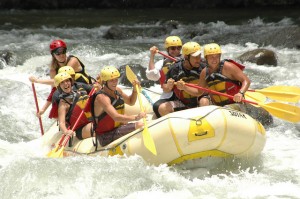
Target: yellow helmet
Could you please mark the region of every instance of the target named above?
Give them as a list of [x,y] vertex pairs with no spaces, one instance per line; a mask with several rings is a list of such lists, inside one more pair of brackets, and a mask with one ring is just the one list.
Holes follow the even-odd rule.
[[64,66],[60,68],[59,67],[58,73],[66,72],[70,75],[75,75],[75,73],[74,69],[70,66]]
[[101,70],[100,75],[100,77],[102,81],[106,81],[120,77],[120,73],[119,73],[118,69],[114,68],[116,67],[110,66],[106,66]]
[[205,45],[204,50],[204,57],[208,55],[216,54],[220,54],[222,53],[221,50],[220,46],[218,44],[214,43],[210,43],[210,44]]
[[165,41],[165,49],[166,49],[172,46],[182,46],[182,42],[180,38],[177,36],[170,36],[166,38]]
[[72,79],[70,75],[71,74],[69,74],[66,72],[61,72],[63,73],[58,73],[54,78],[55,87],[57,87],[58,89],[59,84],[63,81],[67,79],[71,79],[72,82]]
[[189,42],[185,43],[182,47],[182,54],[185,55],[197,56],[200,55],[201,51],[201,46],[196,42]]

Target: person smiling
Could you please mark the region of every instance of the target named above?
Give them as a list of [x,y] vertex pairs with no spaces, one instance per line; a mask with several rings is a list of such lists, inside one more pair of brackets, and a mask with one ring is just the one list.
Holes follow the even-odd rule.
[[[121,137],[143,126],[145,124],[139,120],[147,116],[145,112],[141,112],[137,115],[125,115],[125,103],[131,106],[135,104],[137,97],[137,91],[135,85],[141,85],[138,81],[133,81],[133,89],[131,95],[127,95],[118,85],[118,80],[120,76],[119,71],[115,67],[111,66],[105,66],[101,71],[99,76],[100,76],[102,83],[102,89],[94,94],[92,99],[91,108],[93,119],[94,130],[101,146],[104,146]],[[133,123],[127,123],[133,121],[137,121]]]
[[[60,129],[63,134],[70,136],[76,135],[77,138],[81,140],[89,137],[93,136],[92,129],[92,119],[90,110],[90,106],[87,105],[89,97],[87,93],[84,89],[76,89],[73,86],[74,82],[71,76],[67,72],[63,72],[58,74],[54,77],[55,85],[60,94],[59,98],[60,98],[58,106],[58,120]],[[85,111],[81,118],[80,117],[76,127],[73,132],[69,126],[73,128],[78,118],[82,111]],[[89,108],[85,109],[86,105]]]

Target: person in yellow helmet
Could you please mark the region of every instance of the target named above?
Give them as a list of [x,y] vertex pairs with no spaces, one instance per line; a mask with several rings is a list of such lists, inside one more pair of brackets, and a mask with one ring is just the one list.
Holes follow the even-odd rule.
[[[163,85],[165,81],[166,77],[166,75],[170,67],[174,62],[174,61],[164,57],[159,61],[155,63],[154,60],[155,56],[159,50],[156,46],[152,46],[150,49],[150,56],[149,65],[146,71],[146,75],[149,80],[155,81],[159,81],[163,91],[162,95],[160,96],[160,100],[156,101],[153,105],[153,109],[157,116],[158,114],[158,107],[163,103],[170,100],[173,96],[173,92],[171,91],[167,91],[163,89]],[[178,60],[182,59],[181,52],[182,47],[182,43],[181,39],[177,36],[170,36],[165,39],[164,46],[165,50],[166,50],[168,55],[177,59]]]
[[197,84],[199,80],[199,76],[204,66],[201,62],[201,46],[196,42],[186,42],[182,47],[182,54],[184,59],[178,62],[174,63],[166,75],[166,79],[163,85],[164,91],[169,92],[175,92],[172,98],[165,102],[160,104],[156,113],[155,111],[157,117],[159,117],[175,111],[196,107],[198,106],[198,98],[178,89],[174,82],[181,80],[191,83],[195,83]]
[[[99,91],[96,92],[93,96],[91,105],[93,120],[94,131],[101,146],[104,146],[121,137],[143,126],[143,122],[138,121],[147,116],[143,111],[137,115],[125,115],[124,113],[125,103],[131,106],[135,104],[137,97],[137,92],[135,89],[136,84],[141,85],[138,81],[133,81],[133,89],[131,95],[125,94],[119,86],[118,88],[118,80],[120,76],[119,70],[112,66],[105,66],[101,71],[99,75],[102,83],[103,88]],[[131,121],[136,121],[138,122],[132,123],[127,123]]]
[[[156,81],[160,80],[160,83],[163,84],[165,79],[165,75],[168,71],[170,64],[175,62],[167,58],[164,58],[159,61],[155,63],[154,60],[156,54],[159,50],[156,46],[152,46],[150,49],[150,56],[149,65],[146,71],[146,75],[149,80]],[[181,39],[177,36],[170,36],[165,39],[164,46],[169,56],[179,59],[181,59],[181,55],[182,43]]]
[[[215,43],[211,43],[204,46],[204,55],[206,59],[207,64],[207,68],[201,72],[200,77],[198,84],[199,86],[210,89],[216,91],[233,95],[233,100],[226,97],[221,96],[214,94],[209,94],[211,99],[211,103],[217,105],[223,106],[229,104],[237,102],[241,102],[244,97],[244,94],[248,89],[250,85],[250,80],[245,73],[243,73],[244,66],[237,63],[232,60],[225,60],[221,61],[221,49],[219,45]],[[192,95],[197,96],[201,95],[204,92],[198,89],[185,86],[183,82],[178,82],[178,87],[183,90]],[[209,103],[205,104],[209,106]]]
[[[78,91],[80,92],[82,90],[86,91],[88,94],[92,89],[94,87],[98,89],[101,89],[101,85],[99,83],[95,82],[93,85],[87,84],[80,82],[75,81],[75,76],[76,74],[74,70],[71,66],[63,66],[58,70],[58,74],[61,73],[65,72],[69,74],[72,77],[73,81],[73,86],[72,86],[74,91]],[[50,114],[52,117],[53,118],[57,118],[58,114],[57,112],[58,106],[60,99],[60,94],[61,94],[58,89],[53,93],[52,100],[52,108],[50,112]]]
[[[84,89],[76,90],[74,88],[74,80],[69,73],[65,72],[59,72],[54,78],[55,86],[60,93],[58,105],[58,121],[61,132],[66,135],[71,136],[75,136],[80,140],[93,136],[92,127],[92,123],[91,106],[87,104],[89,102],[89,98],[88,94]],[[82,110],[85,113],[81,115]],[[80,115],[82,116],[79,118]]]

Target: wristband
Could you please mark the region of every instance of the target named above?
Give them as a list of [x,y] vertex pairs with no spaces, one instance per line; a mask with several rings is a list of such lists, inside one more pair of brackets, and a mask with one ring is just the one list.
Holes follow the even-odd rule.
[[242,92],[241,89],[238,93],[242,94],[243,98],[244,96],[244,92]]

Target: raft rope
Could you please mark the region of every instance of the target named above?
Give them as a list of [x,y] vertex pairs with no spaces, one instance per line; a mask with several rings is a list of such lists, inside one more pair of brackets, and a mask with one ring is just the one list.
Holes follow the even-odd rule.
[[[121,142],[116,145],[115,146],[106,148],[98,149],[95,151],[88,153],[82,154],[84,153],[79,153],[74,151],[70,151],[77,154],[88,155],[103,151],[112,151],[116,150],[117,147],[121,145],[127,140],[133,136],[137,134],[142,132],[143,129],[139,129],[141,130],[136,131],[136,133],[135,133],[130,136],[129,136]],[[150,128],[152,126],[153,126],[166,120],[168,120],[172,118],[176,118],[188,120],[192,120],[197,122],[199,121],[218,109],[225,109],[227,108],[220,107],[216,107],[216,108],[210,111],[206,114],[200,118],[196,119],[192,118],[176,117],[167,117],[162,120],[158,121],[155,123],[147,127]]]
[[141,92],[143,94],[148,101],[150,104],[151,102],[151,105],[155,104],[153,102],[147,93],[143,88]]

